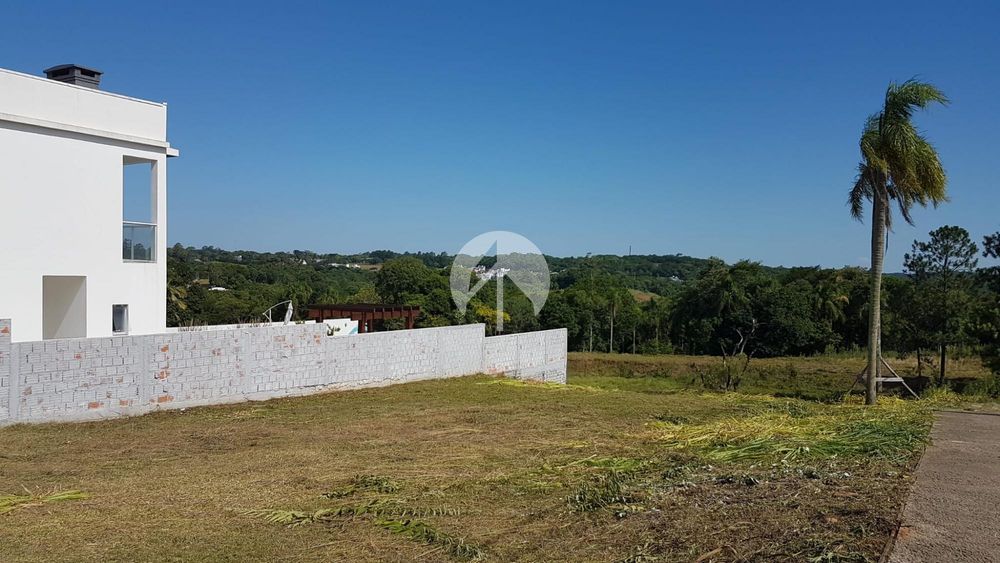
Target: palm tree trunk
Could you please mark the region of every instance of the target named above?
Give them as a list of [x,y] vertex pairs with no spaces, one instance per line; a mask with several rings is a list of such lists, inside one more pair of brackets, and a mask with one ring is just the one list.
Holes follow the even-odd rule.
[[881,286],[884,258],[886,228],[885,221],[885,203],[879,193],[873,199],[871,257],[871,284],[867,371],[865,404],[872,405],[876,403],[877,394],[876,381],[879,372],[880,330]]

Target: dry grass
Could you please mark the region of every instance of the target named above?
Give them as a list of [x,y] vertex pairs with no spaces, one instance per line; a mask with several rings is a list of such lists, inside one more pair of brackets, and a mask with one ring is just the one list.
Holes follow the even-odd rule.
[[[676,447],[663,435],[665,428],[711,429],[742,417],[785,415],[848,424],[862,407],[832,407],[783,398],[775,408],[768,399],[681,392],[670,378],[572,374],[570,388],[504,383],[483,376],[290,399],[195,409],[93,423],[0,428],[0,495],[24,491],[85,490],[89,499],[40,505],[0,515],[0,543],[5,561],[72,560],[253,560],[450,561],[483,557],[496,561],[690,561],[709,553],[707,560],[876,560],[893,526],[919,444],[915,443],[888,456],[859,455],[853,451],[761,461],[716,459],[698,447]],[[885,424],[894,429],[907,422],[889,417]],[[770,438],[779,444],[784,433],[775,431]]]
[[[741,392],[771,394],[815,400],[837,400],[852,386],[865,364],[865,358],[858,354],[841,354],[829,356],[767,358],[753,359],[749,370],[739,388]],[[619,388],[639,390],[649,378],[662,378],[672,381],[672,386],[661,384],[652,389],[667,387],[677,389],[698,386],[698,371],[709,371],[720,364],[719,358],[707,356],[608,354],[603,353],[569,353],[570,372],[596,377],[607,376],[619,379]],[[948,385],[962,391],[971,383],[987,379],[990,375],[977,356],[949,359]],[[916,357],[899,358],[890,356],[886,359],[902,376],[910,378],[910,385],[919,391],[929,385],[931,376],[936,377],[936,372],[925,368],[923,377],[917,378]],[[886,390],[895,393],[897,385]],[[638,378],[630,382],[626,378]]]
[[19,508],[28,508],[42,505],[46,503],[85,499],[89,497],[85,492],[71,490],[45,494],[34,493],[26,489],[24,494],[13,494],[0,496],[0,515],[4,514]]

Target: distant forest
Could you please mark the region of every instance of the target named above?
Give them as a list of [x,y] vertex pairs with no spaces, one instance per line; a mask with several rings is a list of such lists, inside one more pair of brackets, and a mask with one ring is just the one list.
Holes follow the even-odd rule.
[[[530,301],[507,279],[504,288],[505,333],[566,327],[571,350],[631,353],[671,353],[758,356],[807,355],[858,350],[866,346],[869,274],[862,268],[827,269],[816,267],[775,268],[748,261],[734,263],[676,255],[596,256],[580,257],[546,257],[552,274],[550,296],[539,317],[534,315]],[[418,328],[481,321],[494,333],[496,281],[489,282],[473,299],[464,316],[453,305],[448,282],[453,256],[443,253],[400,253],[384,250],[348,255],[300,251],[269,253],[174,246],[168,250],[168,322],[179,326],[261,321],[261,313],[278,302],[292,299],[300,319],[309,303],[396,303],[422,306]],[[995,260],[1000,254],[1000,233],[986,237],[980,246],[960,227],[941,227],[925,241],[915,241],[903,274],[884,277],[883,349],[918,356],[921,366],[934,367],[944,359],[944,352],[982,353],[987,362],[996,361],[1000,319],[1000,267],[979,267],[978,259]],[[486,257],[482,263],[490,267],[494,258]]]

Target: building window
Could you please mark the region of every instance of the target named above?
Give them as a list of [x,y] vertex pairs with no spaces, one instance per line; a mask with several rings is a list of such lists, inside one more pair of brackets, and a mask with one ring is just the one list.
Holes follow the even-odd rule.
[[155,262],[155,254],[156,234],[155,225],[144,225],[127,222],[123,224],[123,259],[127,261],[150,262]]
[[128,304],[113,304],[112,325],[112,330],[114,334],[127,334],[129,330]]
[[156,231],[157,205],[156,166],[154,162],[133,157],[123,157],[122,189],[123,213],[123,261],[156,262],[155,250],[157,243]]

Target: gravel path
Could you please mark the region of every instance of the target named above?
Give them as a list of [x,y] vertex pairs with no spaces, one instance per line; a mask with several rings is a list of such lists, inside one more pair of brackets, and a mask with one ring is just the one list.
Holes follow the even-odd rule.
[[1000,415],[940,412],[932,431],[933,443],[924,454],[915,473],[915,484],[903,512],[902,523],[893,553],[889,559],[891,563],[958,562],[1000,562]]

